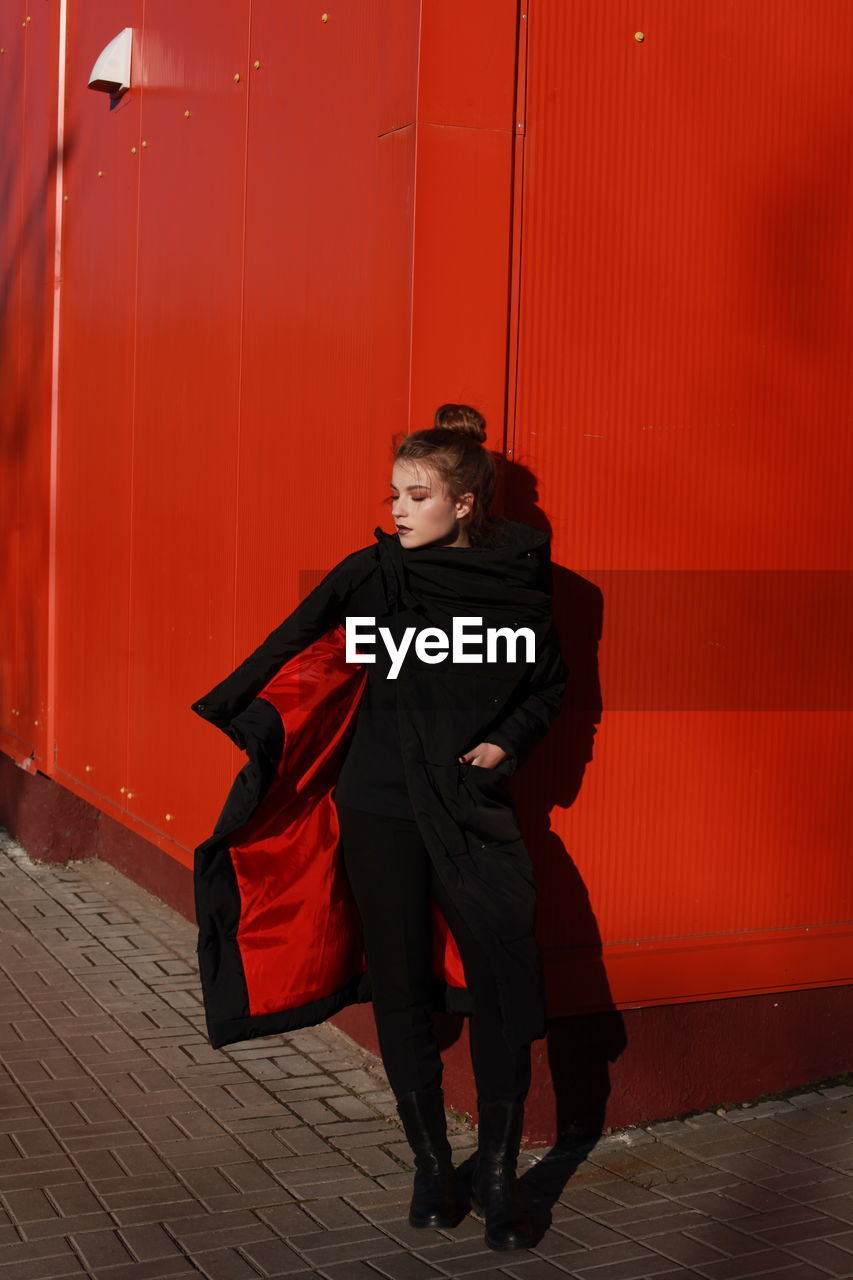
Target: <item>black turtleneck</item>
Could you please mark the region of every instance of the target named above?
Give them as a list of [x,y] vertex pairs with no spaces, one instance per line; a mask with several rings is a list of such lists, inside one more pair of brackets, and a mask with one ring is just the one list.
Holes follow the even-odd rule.
[[398,681],[385,678],[391,662],[386,646],[378,644],[375,649],[377,661],[367,667],[367,680],[358,708],[355,729],[335,787],[334,800],[349,807],[389,816],[414,819],[405,779],[397,720],[396,690]]

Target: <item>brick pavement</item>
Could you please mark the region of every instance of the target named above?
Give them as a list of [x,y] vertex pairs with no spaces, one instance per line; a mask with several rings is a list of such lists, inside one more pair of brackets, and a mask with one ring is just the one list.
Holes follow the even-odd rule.
[[[519,1165],[524,1192],[541,1232],[535,1250],[499,1255],[484,1247],[481,1224],[468,1216],[456,1230],[412,1230],[406,1220],[411,1183],[410,1155],[381,1066],[330,1024],[213,1052],[205,1038],[195,964],[195,930],[188,922],[101,862],[37,865],[0,828],[0,1002],[0,1280],[40,1280],[87,1275],[97,1280],[180,1279],[241,1280],[314,1274],[333,1280],[410,1280],[446,1276],[631,1280],[635,1277],[702,1277],[713,1280],[779,1275],[791,1280],[853,1276],[853,1087],[837,1086],[719,1114],[709,1113],[622,1131],[575,1150],[523,1152]],[[464,1177],[476,1142],[472,1131],[452,1122],[451,1139]]]

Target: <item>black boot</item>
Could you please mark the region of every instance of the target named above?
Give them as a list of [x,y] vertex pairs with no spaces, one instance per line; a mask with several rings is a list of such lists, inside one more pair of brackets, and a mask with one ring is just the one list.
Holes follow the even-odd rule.
[[413,1227],[453,1227],[462,1217],[456,1191],[456,1176],[452,1161],[452,1150],[447,1139],[443,1089],[439,1088],[408,1092],[397,1097],[397,1109],[415,1158],[416,1171],[408,1220]]
[[531,1247],[533,1236],[531,1225],[517,1210],[515,1204],[515,1176],[522,1129],[524,1100],[478,1099],[478,1149],[471,1193],[471,1210],[477,1216],[485,1219],[485,1243],[494,1250],[508,1250]]

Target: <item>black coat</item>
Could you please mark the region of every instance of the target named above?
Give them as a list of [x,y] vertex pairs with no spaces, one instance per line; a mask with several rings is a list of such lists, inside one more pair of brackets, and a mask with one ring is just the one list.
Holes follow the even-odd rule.
[[[397,679],[398,724],[407,786],[415,817],[435,867],[491,960],[497,978],[506,1041],[512,1048],[545,1035],[545,1009],[540,956],[534,934],[537,887],[507,781],[551,725],[561,702],[567,675],[552,619],[550,535],[520,522],[505,520],[496,546],[465,548],[431,546],[403,549],[397,537],[375,529],[376,542],[345,557],[234,672],[192,705],[193,711],[225,731],[250,757],[233,784],[212,836],[194,851],[199,961],[209,1037],[213,1046],[316,1024],[350,1003],[371,999],[360,921],[339,854],[339,829],[332,795],[367,677],[367,666],[345,662],[344,621],[348,616],[371,616],[398,636],[405,626],[439,626],[450,636],[453,616],[481,617],[483,626],[529,626],[536,635],[536,661],[507,662],[425,665],[410,650]],[[437,1009],[471,1012],[461,959],[436,902],[432,902]],[[509,754],[495,769],[460,764],[456,758],[482,741],[494,742]]]

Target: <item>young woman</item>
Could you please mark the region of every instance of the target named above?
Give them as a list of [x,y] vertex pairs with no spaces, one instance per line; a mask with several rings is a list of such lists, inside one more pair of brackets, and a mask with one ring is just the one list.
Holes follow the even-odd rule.
[[[454,1226],[462,1217],[446,1130],[440,1052],[431,1026],[434,1008],[462,1010],[470,1015],[470,1048],[478,1095],[478,1146],[471,1209],[485,1220],[486,1244],[500,1250],[529,1247],[532,1231],[515,1206],[514,1184],[530,1070],[530,1042],[546,1033],[541,966],[534,935],[536,884],[506,780],[551,726],[567,677],[552,621],[549,535],[519,522],[489,516],[496,474],[481,415],[468,406],[442,405],[434,429],[408,434],[396,447],[390,483],[394,536],[375,529],[377,543],[347,556],[241,666],[192,708],[227,732],[250,756],[210,839],[196,851],[199,957],[212,1044],[318,1023],[352,1000],[372,999],[382,1059],[417,1166],[408,1221],[414,1226]],[[443,957],[435,922],[442,917],[450,932]],[[271,972],[300,973],[286,991]]]

